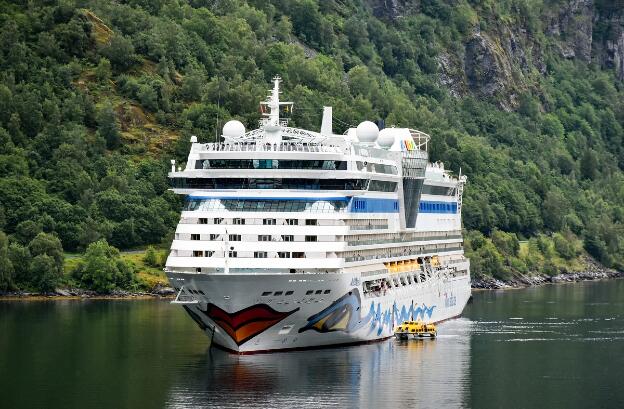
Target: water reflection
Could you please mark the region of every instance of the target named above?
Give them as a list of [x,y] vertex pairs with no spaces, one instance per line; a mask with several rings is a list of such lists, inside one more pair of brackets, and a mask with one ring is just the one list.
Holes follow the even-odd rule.
[[425,407],[467,407],[469,387],[470,343],[467,335],[472,324],[469,320],[456,320],[442,325],[440,332],[445,334],[434,341],[429,340],[397,342],[393,340],[361,346],[285,353],[242,356],[233,355],[214,349],[196,361],[192,370],[178,371],[166,405],[171,408],[227,407],[391,407],[402,408]]
[[459,408],[551,408],[622,407],[624,370],[624,280],[607,282],[554,286],[518,291],[475,293],[475,300],[465,311],[465,318],[447,322],[440,327],[438,339],[398,343],[393,340],[364,346],[263,355],[239,356],[207,349],[207,340],[183,311],[164,301],[131,302],[127,301],[0,302],[0,408],[131,408],[292,407]]

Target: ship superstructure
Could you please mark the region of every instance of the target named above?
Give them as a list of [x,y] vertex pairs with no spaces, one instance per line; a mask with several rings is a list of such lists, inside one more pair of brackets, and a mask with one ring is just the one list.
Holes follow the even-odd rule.
[[257,129],[247,132],[241,122],[231,120],[224,125],[221,143],[198,143],[194,136],[185,169],[172,167],[173,191],[187,198],[165,268],[171,284],[178,292],[177,301],[218,346],[240,353],[278,350],[370,341],[392,337],[394,325],[406,320],[437,322],[460,315],[470,295],[469,261],[464,257],[461,227],[461,205],[466,176],[454,177],[439,163],[429,163],[427,149],[430,138],[426,133],[405,128],[379,128],[368,120],[340,135],[332,134],[332,107],[324,107],[320,133],[287,126],[289,121],[280,117],[280,110],[292,112],[292,102],[280,102],[280,79],[275,77],[273,90],[262,106],[263,117]]

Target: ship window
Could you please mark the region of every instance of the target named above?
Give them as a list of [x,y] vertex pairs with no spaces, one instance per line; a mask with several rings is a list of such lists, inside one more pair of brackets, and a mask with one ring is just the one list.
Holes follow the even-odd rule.
[[267,258],[267,252],[263,251],[258,251],[254,252],[254,258]]
[[263,219],[263,225],[276,225],[276,219]]
[[233,220],[233,224],[236,225],[244,225],[245,223],[245,219],[239,218],[234,218]]
[[223,218],[213,218],[213,223],[216,224],[221,224],[223,222]]
[[314,219],[306,219],[306,220],[305,224],[309,226],[313,225],[317,225],[318,224],[318,220]]
[[290,242],[294,241],[294,236],[292,235],[282,235],[282,240],[286,242]]
[[305,241],[308,242],[316,242],[317,240],[317,236],[311,235],[306,235],[305,237]]
[[229,236],[229,240],[232,241],[241,241],[241,235],[237,234],[230,234]]
[[203,257],[203,251],[199,250],[194,250],[193,253],[193,257]]
[[390,192],[394,192],[396,189],[397,184],[396,182],[392,182],[375,180],[371,180],[369,187],[370,192],[371,191]]
[[281,258],[291,258],[291,253],[289,252],[278,252],[278,257]]
[[292,254],[292,258],[305,258],[305,253],[303,252],[293,252]]
[[286,224],[289,225],[298,225],[299,220],[297,219],[286,219]]
[[313,290],[308,290],[307,292],[306,290],[306,295],[310,295],[313,294]]
[[258,235],[258,241],[271,241],[272,237],[271,235]]
[[322,293],[327,294],[328,294],[332,291],[328,289],[329,290],[326,290]]
[[237,256],[237,251],[229,251],[228,254],[228,256],[232,258],[236,258]]
[[295,292],[291,290],[290,290],[288,291],[286,291],[285,295],[291,295]]
[[196,272],[199,273],[201,273],[201,268],[197,267],[199,268],[196,268]]
[[198,291],[201,295],[205,295],[205,294],[202,290],[198,290]]
[[277,291],[273,294],[276,296],[279,296],[283,294],[283,291]]
[[210,240],[213,241],[218,240],[220,236],[219,234],[210,234]]
[[205,257],[212,257],[214,253],[214,251],[205,251],[204,254]]
[[267,292],[263,292],[262,295],[263,296],[267,296],[271,295],[272,292],[268,291]]
[[198,241],[196,240],[200,240],[200,234],[191,234],[191,240]]
[[206,218],[199,218],[199,224],[208,224],[208,219]]
[[321,290],[317,290],[316,289],[315,294],[322,294],[323,291]]

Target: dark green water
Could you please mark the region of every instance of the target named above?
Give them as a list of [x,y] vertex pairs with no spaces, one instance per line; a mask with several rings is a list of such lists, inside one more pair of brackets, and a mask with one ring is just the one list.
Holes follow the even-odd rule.
[[364,346],[267,355],[235,356],[207,348],[207,340],[180,308],[161,301],[94,301],[0,302],[0,408],[162,408],[249,407],[480,408],[622,408],[624,402],[624,280],[616,281],[549,286],[525,290],[476,293],[463,318],[442,324],[438,340],[398,343],[393,340]]

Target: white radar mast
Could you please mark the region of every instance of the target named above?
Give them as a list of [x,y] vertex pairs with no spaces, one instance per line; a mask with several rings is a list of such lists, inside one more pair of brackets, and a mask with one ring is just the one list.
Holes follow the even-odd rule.
[[280,102],[279,97],[279,85],[282,80],[279,76],[273,78],[274,87],[269,95],[267,101],[261,102],[261,110],[263,117],[260,121],[260,125],[265,134],[265,141],[269,143],[279,143],[282,139],[282,128],[287,127],[288,123],[288,119],[280,119],[279,113],[281,105],[286,107],[286,112],[292,112],[293,102]]

